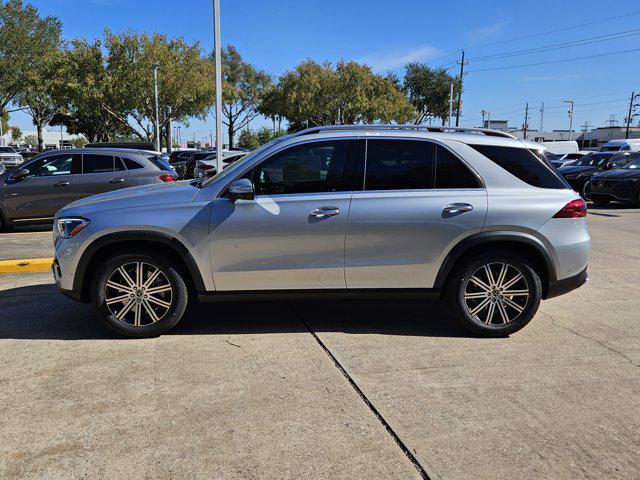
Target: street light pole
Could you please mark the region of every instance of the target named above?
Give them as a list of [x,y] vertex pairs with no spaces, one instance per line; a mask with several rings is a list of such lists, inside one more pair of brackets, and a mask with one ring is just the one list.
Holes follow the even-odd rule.
[[159,116],[158,88],[158,79],[157,75],[158,65],[154,64],[153,66],[154,76],[155,104],[155,123],[156,145],[156,149],[159,153],[161,150],[160,139]]
[[214,45],[215,67],[215,92],[216,100],[215,104],[216,118],[216,158],[217,172],[221,172],[223,168],[222,155],[222,96],[221,65],[220,25],[220,0],[213,0],[214,30]]
[[571,142],[572,138],[572,124],[574,109],[574,101],[572,100],[565,100],[564,103],[566,103],[570,104],[570,110],[568,111],[569,121],[570,119],[569,132],[569,139]]

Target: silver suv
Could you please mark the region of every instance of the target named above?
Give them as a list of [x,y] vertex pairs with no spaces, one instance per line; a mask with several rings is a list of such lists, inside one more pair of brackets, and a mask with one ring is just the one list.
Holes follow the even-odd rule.
[[506,133],[489,130],[370,125],[365,126],[313,128],[272,141],[210,179],[139,187],[93,196],[73,203],[58,212],[54,228],[56,258],[52,270],[61,291],[74,299],[93,303],[109,326],[124,335],[139,337],[157,336],[177,324],[190,301],[289,297],[295,293],[325,297],[361,295],[398,299],[407,296],[447,300],[453,316],[474,333],[489,336],[504,336],[519,330],[533,318],[541,300],[565,293],[585,283],[590,240],[586,226],[586,204],[552,168],[538,144],[519,140]]

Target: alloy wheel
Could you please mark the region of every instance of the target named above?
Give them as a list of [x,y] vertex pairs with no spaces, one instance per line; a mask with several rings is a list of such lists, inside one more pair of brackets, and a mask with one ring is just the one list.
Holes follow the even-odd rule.
[[508,262],[492,262],[484,265],[475,270],[464,283],[463,288],[464,305],[470,315],[480,322],[487,325],[503,325],[515,321],[526,308],[532,293],[525,276],[518,268]]
[[131,262],[122,265],[112,272],[105,285],[105,302],[110,312],[117,320],[137,327],[152,324],[161,320],[169,311],[173,303],[173,289],[167,277],[157,266],[144,262]]

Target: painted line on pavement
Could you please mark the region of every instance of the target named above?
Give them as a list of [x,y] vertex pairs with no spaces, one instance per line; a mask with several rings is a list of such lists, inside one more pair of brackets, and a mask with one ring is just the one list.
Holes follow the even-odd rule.
[[54,258],[37,258],[35,259],[0,260],[0,274],[4,274],[28,272],[46,272],[50,270]]

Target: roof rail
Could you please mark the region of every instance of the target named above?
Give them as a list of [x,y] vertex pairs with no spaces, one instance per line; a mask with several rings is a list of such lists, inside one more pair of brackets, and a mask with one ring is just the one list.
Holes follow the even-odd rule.
[[508,138],[518,138],[511,134],[503,131],[491,129],[481,128],[468,128],[460,127],[438,126],[414,125],[394,124],[360,124],[356,125],[336,125],[312,127],[295,133],[289,136],[294,137],[327,131],[346,130],[414,130],[445,133],[449,132],[454,133],[458,132],[463,133],[468,133],[483,134],[487,136],[503,137]]

